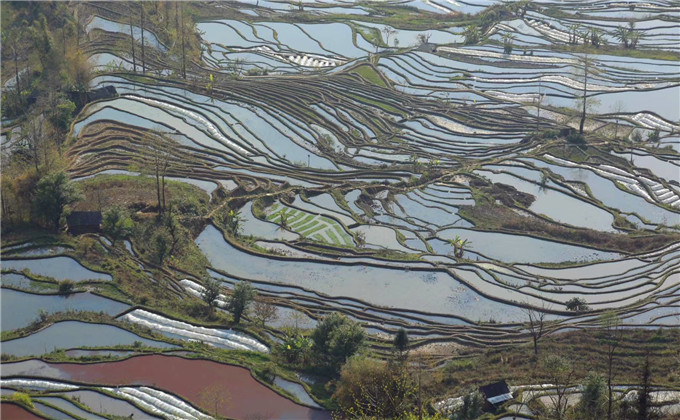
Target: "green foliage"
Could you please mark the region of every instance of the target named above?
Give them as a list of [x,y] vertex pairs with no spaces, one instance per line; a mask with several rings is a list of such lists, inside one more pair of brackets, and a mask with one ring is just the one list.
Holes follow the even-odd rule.
[[471,245],[471,241],[467,239],[462,239],[457,235],[453,240],[449,240],[450,245],[454,248],[454,256],[457,258],[462,258],[465,250],[467,246]]
[[158,264],[162,265],[170,254],[171,249],[170,246],[171,238],[165,230],[159,230],[154,236],[152,242],[153,250],[153,254],[155,259]]
[[284,358],[288,363],[295,364],[301,364],[306,360],[312,345],[311,339],[295,332],[291,334],[287,334],[282,343],[277,350]]
[[63,132],[66,132],[69,128],[76,106],[73,102],[65,98],[62,98],[54,110],[50,117],[50,121],[54,126],[54,127]]
[[481,37],[481,33],[478,26],[474,25],[468,25],[464,30],[463,34],[464,38],[464,43],[467,45],[475,44],[479,42]]
[[118,206],[114,206],[104,213],[102,226],[103,232],[111,238],[113,246],[117,241],[130,235],[133,230],[134,224],[131,218]]
[[591,372],[586,379],[582,386],[581,399],[576,409],[580,419],[587,420],[598,420],[606,417],[606,407],[607,403],[606,398],[606,385],[603,377],[595,373]]
[[514,44],[515,36],[511,34],[505,34],[503,38],[503,42],[504,52],[506,54],[511,54],[513,49]]
[[484,405],[484,400],[481,394],[477,390],[466,393],[463,397],[462,404],[454,409],[450,417],[451,420],[473,420],[478,418],[482,413],[482,409]]
[[51,173],[38,180],[34,205],[36,215],[41,219],[47,221],[55,230],[59,228],[59,223],[66,206],[75,202],[81,199],[81,195],[76,185],[71,182],[65,172],[61,171],[59,172]]
[[416,396],[416,387],[407,371],[403,365],[387,363],[364,357],[352,357],[342,368],[336,392],[334,398],[346,416],[356,418],[376,418],[380,419],[393,418],[401,418],[414,408]]
[[75,283],[72,281],[67,279],[60,282],[58,287],[59,293],[64,294],[68,294],[72,293],[75,286]]
[[566,138],[567,142],[571,144],[582,145],[586,143],[585,139],[583,135],[576,132],[575,132],[568,134]]
[[631,137],[632,141],[637,142],[641,142],[642,140],[642,135],[640,131],[638,130],[634,130],[631,135]]
[[320,364],[337,373],[344,362],[359,350],[363,344],[365,337],[365,333],[359,324],[343,315],[335,312],[322,320],[312,333],[313,348],[314,354]]
[[221,282],[217,279],[209,277],[207,277],[204,283],[204,289],[201,293],[201,297],[204,302],[212,309],[218,305],[217,300],[219,296],[221,286]]
[[250,304],[254,299],[257,293],[251,284],[247,280],[236,284],[229,302],[227,308],[231,313],[233,317],[233,321],[235,324],[239,324],[242,316],[245,312]]
[[647,137],[647,141],[650,142],[659,142],[660,138],[660,131],[658,128],[648,133]]
[[393,342],[393,346],[395,350],[402,354],[407,351],[409,343],[409,339],[407,331],[403,328],[399,328],[399,329],[395,335]]
[[588,311],[590,308],[584,298],[575,297],[570,299],[565,303],[566,307],[569,311],[577,312]]
[[265,363],[261,366],[254,369],[254,371],[257,377],[270,384],[273,384],[276,377],[276,367],[273,363],[269,362],[270,363]]
[[12,396],[12,399],[22,405],[32,408],[34,407],[34,405],[31,398],[28,394],[20,392],[14,392]]
[[240,229],[240,224],[242,220],[241,216],[239,211],[235,211],[231,209],[223,215],[223,222],[227,230],[232,234],[238,236]]

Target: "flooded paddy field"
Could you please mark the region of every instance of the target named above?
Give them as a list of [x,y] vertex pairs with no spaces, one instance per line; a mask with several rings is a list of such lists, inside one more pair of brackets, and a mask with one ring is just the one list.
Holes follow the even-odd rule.
[[[409,349],[435,370],[469,350],[499,351],[531,340],[528,314],[541,314],[550,333],[594,330],[603,314],[614,314],[624,329],[676,330],[680,325],[680,8],[674,3],[532,2],[413,0],[383,3],[250,1],[193,5],[188,61],[158,8],[150,21],[131,23],[129,3],[82,4],[82,44],[93,70],[86,90],[110,89],[116,93],[85,101],[73,115],[61,153],[69,176],[85,193],[74,211],[100,211],[120,205],[136,225],[115,241],[110,233],[54,234],[55,242],[22,238],[14,232],[2,243],[2,396],[24,391],[36,402],[33,410],[2,400],[3,418],[106,418],[133,414],[135,418],[331,418],[331,396],[321,385],[308,384],[284,356],[292,337],[306,337],[329,314],[340,313],[359,324],[367,334],[365,349],[378,359],[390,359],[393,334],[402,329],[410,335]],[[279,315],[262,321],[255,309],[244,311],[242,324],[231,323],[230,303],[237,287],[246,283]],[[19,153],[21,126],[3,119],[3,156]],[[211,282],[217,289],[213,297],[205,297]]]

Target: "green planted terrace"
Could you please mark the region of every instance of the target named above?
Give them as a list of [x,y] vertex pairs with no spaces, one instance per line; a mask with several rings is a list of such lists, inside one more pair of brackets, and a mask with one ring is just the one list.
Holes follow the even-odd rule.
[[268,210],[266,220],[279,224],[281,227],[298,233],[304,237],[312,239],[319,242],[323,242],[333,245],[350,247],[354,245],[354,241],[351,235],[345,229],[342,224],[328,217],[322,215],[314,214],[280,204],[274,203]]

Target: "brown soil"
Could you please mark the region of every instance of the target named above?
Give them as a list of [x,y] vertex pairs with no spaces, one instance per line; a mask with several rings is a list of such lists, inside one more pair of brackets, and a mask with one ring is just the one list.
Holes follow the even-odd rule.
[[42,418],[32,413],[20,406],[16,404],[10,403],[2,403],[0,406],[0,418],[10,420],[33,420],[35,419],[40,420]]

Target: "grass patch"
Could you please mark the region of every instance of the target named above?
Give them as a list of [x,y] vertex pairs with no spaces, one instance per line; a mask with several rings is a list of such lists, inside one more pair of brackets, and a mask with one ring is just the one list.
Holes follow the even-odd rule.
[[351,73],[357,74],[367,81],[382,87],[388,87],[387,85],[381,77],[377,70],[373,67],[368,65],[362,65],[353,69]]

